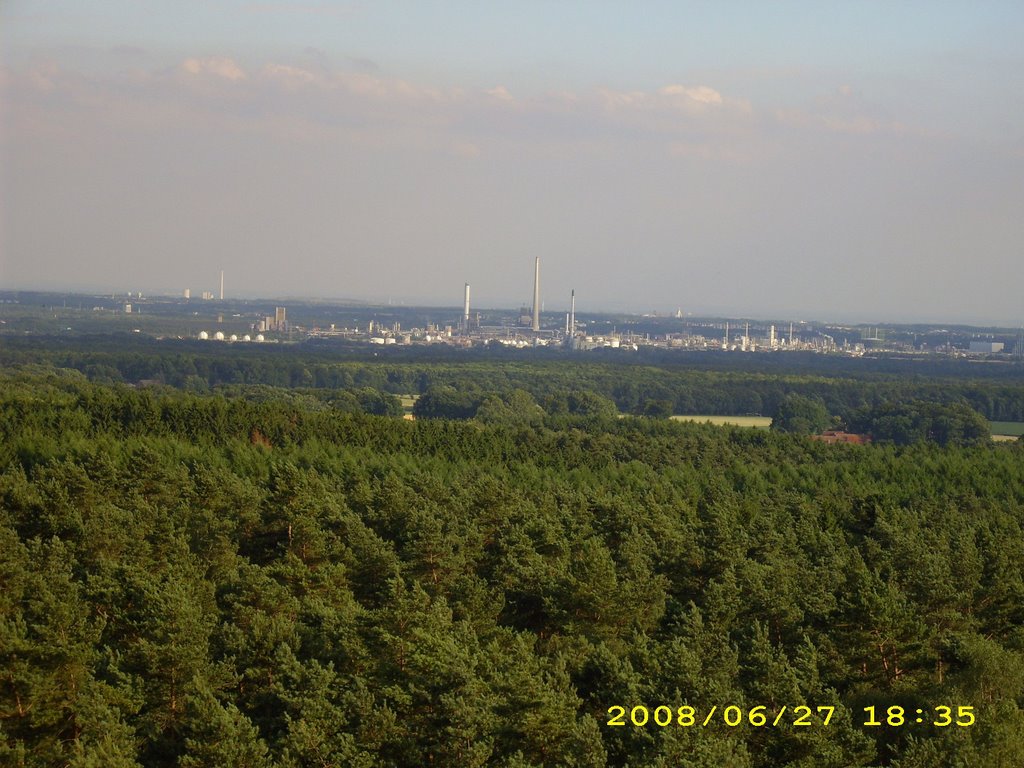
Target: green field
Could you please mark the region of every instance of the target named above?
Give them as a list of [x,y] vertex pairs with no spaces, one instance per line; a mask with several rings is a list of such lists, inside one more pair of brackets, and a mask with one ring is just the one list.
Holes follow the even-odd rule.
[[[672,419],[682,421],[689,421],[703,423],[709,423],[717,425],[732,425],[744,427],[766,429],[771,426],[771,417],[755,416],[689,415],[674,415]],[[1014,439],[1024,434],[1024,422],[1008,422],[992,421],[990,425],[993,436],[997,438]]]
[[1005,436],[1018,437],[1024,434],[1024,422],[1010,422],[992,421],[990,423],[991,431],[994,436]]
[[399,401],[400,399],[404,411],[403,418],[407,420],[412,420],[414,418],[412,411],[416,401],[419,396],[417,395],[399,395]]
[[710,415],[675,415],[671,417],[673,420],[709,423],[716,425],[730,425],[753,428],[766,429],[770,427],[772,421],[771,417],[757,416],[732,416]]

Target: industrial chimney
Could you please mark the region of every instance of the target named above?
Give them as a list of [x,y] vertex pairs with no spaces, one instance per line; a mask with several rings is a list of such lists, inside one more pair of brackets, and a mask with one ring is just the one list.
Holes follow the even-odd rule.
[[535,271],[534,294],[532,320],[532,331],[540,331],[540,287],[539,283],[540,277],[540,259],[536,256],[535,263]]
[[463,329],[468,331],[470,322],[470,284],[467,282],[464,287],[464,301],[463,324]]

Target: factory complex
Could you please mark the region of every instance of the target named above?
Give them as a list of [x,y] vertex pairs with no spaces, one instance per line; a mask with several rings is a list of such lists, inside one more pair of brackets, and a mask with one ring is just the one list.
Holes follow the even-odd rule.
[[[459,348],[493,346],[525,349],[547,347],[577,351],[620,350],[624,353],[653,349],[753,353],[799,351],[860,356],[873,353],[938,354],[993,360],[1024,359],[1024,331],[1008,333],[1003,329],[948,329],[925,326],[879,328],[804,322],[800,320],[765,320],[692,317],[678,308],[673,314],[618,315],[596,312],[577,314],[576,289],[568,289],[568,312],[544,312],[541,287],[541,258],[536,257],[533,265],[532,304],[513,310],[473,308],[470,282],[463,283],[461,309],[375,307],[359,304],[328,305],[314,301],[293,307],[299,312],[290,318],[287,307],[247,301],[225,298],[223,269],[219,275],[219,304],[214,306],[215,328],[193,324],[185,335],[204,341],[243,342],[297,342],[309,339],[333,339],[346,343],[387,346],[444,345]],[[126,315],[139,315],[143,308],[142,293],[127,295],[136,302],[117,306]],[[185,289],[177,304],[194,309],[190,289]],[[202,291],[203,305],[215,299],[212,291]],[[198,321],[199,311],[190,312]]]

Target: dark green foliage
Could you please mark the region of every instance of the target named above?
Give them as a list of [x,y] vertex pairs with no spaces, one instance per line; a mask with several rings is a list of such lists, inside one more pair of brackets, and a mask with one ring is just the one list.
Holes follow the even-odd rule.
[[614,418],[619,414],[615,402],[591,391],[572,389],[570,391],[551,394],[544,399],[544,407],[548,413],[555,416],[564,415],[602,419]]
[[[641,351],[636,355],[570,354],[547,350],[501,352],[492,345],[472,352],[431,347],[390,348],[379,350],[334,348],[313,342],[302,345],[216,345],[166,339],[158,341],[139,336],[110,337],[4,337],[0,346],[0,365],[15,366],[39,363],[79,371],[98,382],[159,383],[200,393],[213,389],[257,386],[304,388],[302,394],[372,390],[394,394],[422,394],[441,387],[453,387],[459,394],[476,393],[461,402],[461,418],[470,418],[486,394],[525,389],[550,413],[558,412],[544,404],[549,397],[561,397],[571,389],[591,392],[613,401],[621,413],[642,413],[649,401],[669,401],[677,414],[772,414],[789,393],[822,400],[829,413],[843,418],[863,406],[918,400],[944,404],[962,402],[992,421],[1024,421],[1024,395],[1019,366],[975,363],[932,356],[926,359],[888,358],[848,359],[840,356],[796,353],[777,355]],[[459,399],[441,398],[446,405],[457,406]]]
[[927,440],[943,445],[977,445],[990,442],[990,426],[981,415],[963,403],[942,404],[914,401],[903,403],[888,403],[859,410],[848,417],[848,430],[856,432],[870,434],[874,440],[904,445]]
[[541,424],[546,414],[529,393],[523,390],[516,389],[504,396],[490,395],[480,404],[475,414],[476,418],[486,423],[499,424],[510,426],[528,426],[535,427]]
[[[3,378],[0,394],[0,763],[33,766],[485,766],[847,766],[1018,765],[1024,758],[1024,458],[1020,444],[971,446],[978,424],[961,410],[913,406],[930,419],[929,440],[906,445],[829,446],[783,434],[616,416],[611,400],[577,388],[537,396],[524,387],[465,393],[427,385],[437,408],[470,406],[475,420],[405,420],[368,415],[378,398],[360,389],[391,380],[383,369],[346,389],[285,391],[247,386],[208,394],[93,384],[79,374],[42,370]],[[609,706],[694,707],[836,706],[830,727],[608,727]],[[863,707],[973,706],[978,723],[970,728],[868,728]]]
[[417,418],[426,418],[465,419],[472,418],[476,413],[483,399],[483,395],[479,392],[459,391],[449,385],[427,389],[417,400],[413,410],[413,415]]
[[772,415],[771,430],[803,435],[819,434],[830,426],[831,418],[823,402],[818,399],[793,394],[785,397],[779,404]]
[[647,399],[641,405],[639,409],[640,415],[656,418],[669,418],[673,413],[674,404],[672,400],[668,399]]

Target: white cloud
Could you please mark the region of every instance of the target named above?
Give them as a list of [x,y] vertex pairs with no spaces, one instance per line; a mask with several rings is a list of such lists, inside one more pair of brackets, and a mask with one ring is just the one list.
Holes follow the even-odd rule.
[[444,90],[420,86],[397,78],[380,77],[363,72],[339,71],[334,76],[334,82],[352,94],[380,101],[391,102],[429,102],[442,103],[460,98],[462,92],[457,89]]
[[291,85],[299,85],[310,84],[318,81],[322,81],[322,78],[310,71],[294,66],[283,64],[276,64],[272,63],[266,65],[262,71],[265,76],[283,81]]
[[233,59],[225,57],[211,57],[206,59],[190,58],[185,60],[181,65],[183,70],[192,75],[212,75],[232,81],[238,81],[246,78],[246,73]]
[[485,91],[486,94],[499,101],[506,102],[511,102],[515,99],[505,86],[499,85]]
[[794,128],[817,129],[831,133],[866,136],[879,134],[898,135],[916,134],[922,136],[928,135],[927,131],[910,129],[906,124],[896,121],[882,119],[861,113],[811,112],[798,109],[777,109],[774,113],[777,123]]
[[611,110],[641,105],[646,101],[646,94],[639,92],[621,92],[603,88],[598,90],[598,93],[603,100],[605,108]]
[[[480,156],[482,148],[564,157],[568,153],[596,156],[645,147],[679,156],[724,158],[755,127],[748,117],[749,105],[706,85],[670,84],[655,90],[617,91],[613,88],[514,95],[504,83],[483,89],[439,87],[349,67],[332,68],[326,60],[269,61],[251,68],[226,55],[185,57],[173,71],[151,68],[138,74],[112,73],[107,76],[83,78],[55,66],[11,73],[23,83],[23,91],[56,88],[69,107],[96,112],[96,120],[113,122],[125,130],[151,131],[154,125],[170,122],[252,135],[289,136],[431,152],[470,158]],[[54,103],[38,104],[33,112],[42,119],[53,110]]]
[[707,85],[689,86],[677,83],[664,86],[654,91],[620,91],[607,88],[598,89],[596,93],[601,105],[606,112],[617,115],[621,119],[659,122],[670,124],[682,114],[694,118],[734,118],[752,113],[753,109],[748,101],[724,96],[721,92]]
[[708,104],[721,105],[723,102],[723,97],[719,92],[707,86],[688,87],[678,84],[673,84],[661,88],[658,92],[662,95],[672,97],[682,97],[703,104]]

